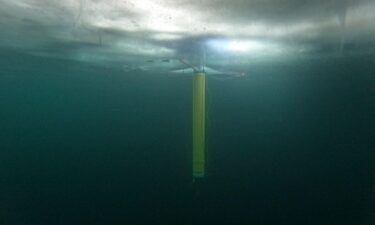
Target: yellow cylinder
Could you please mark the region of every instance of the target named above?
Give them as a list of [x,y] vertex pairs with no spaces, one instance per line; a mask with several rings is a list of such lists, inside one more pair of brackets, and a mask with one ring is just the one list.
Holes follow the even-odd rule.
[[197,72],[193,74],[193,95],[192,130],[192,160],[193,178],[199,178],[204,177],[205,173],[205,73],[201,72]]

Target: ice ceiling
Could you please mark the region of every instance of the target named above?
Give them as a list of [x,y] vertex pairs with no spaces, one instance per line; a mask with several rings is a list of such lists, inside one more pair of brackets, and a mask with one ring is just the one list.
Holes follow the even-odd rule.
[[197,54],[198,46],[204,45],[208,50],[208,60],[228,56],[249,60],[292,55],[299,56],[369,50],[374,45],[375,35],[375,0],[208,0],[10,0],[0,0],[0,48],[10,48],[36,55],[65,58],[80,61],[125,64],[129,65],[133,62],[142,60],[187,57]]

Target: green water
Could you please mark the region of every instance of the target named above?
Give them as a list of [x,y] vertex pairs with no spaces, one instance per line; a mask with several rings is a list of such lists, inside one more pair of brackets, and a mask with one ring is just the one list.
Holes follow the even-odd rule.
[[372,224],[374,220],[374,201],[375,71],[375,59],[372,55],[281,62],[266,64],[258,68],[245,68],[250,75],[243,79],[219,80],[208,78],[207,83],[208,118],[207,176],[203,181],[192,184],[191,176],[191,76],[171,77],[162,74],[126,73],[121,70],[64,60],[33,56],[5,49],[1,54],[0,87],[0,224],[8,225],[75,224]]

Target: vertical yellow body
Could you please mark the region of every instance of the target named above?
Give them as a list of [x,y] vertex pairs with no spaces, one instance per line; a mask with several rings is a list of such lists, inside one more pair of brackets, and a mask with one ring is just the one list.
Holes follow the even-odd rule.
[[192,134],[192,145],[193,149],[192,152],[193,156],[192,157],[192,161],[193,177],[196,178],[204,177],[205,173],[205,76],[206,76],[204,72],[197,72],[193,74],[193,97]]

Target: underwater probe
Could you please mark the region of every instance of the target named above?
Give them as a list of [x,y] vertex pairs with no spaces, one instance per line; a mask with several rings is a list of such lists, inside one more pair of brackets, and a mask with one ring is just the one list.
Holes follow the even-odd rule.
[[193,90],[192,99],[192,132],[192,170],[193,180],[196,178],[203,178],[205,175],[205,125],[205,115],[206,117],[205,108],[205,93],[206,95],[205,84],[206,74],[204,69],[205,63],[205,51],[202,45],[199,63],[199,67],[197,68],[193,67],[194,70],[193,75],[193,83],[192,92]]
[[192,98],[193,102],[192,113],[192,168],[193,178],[200,178],[204,177],[205,173],[205,81],[206,75],[204,71],[195,71],[193,75],[193,94]]

